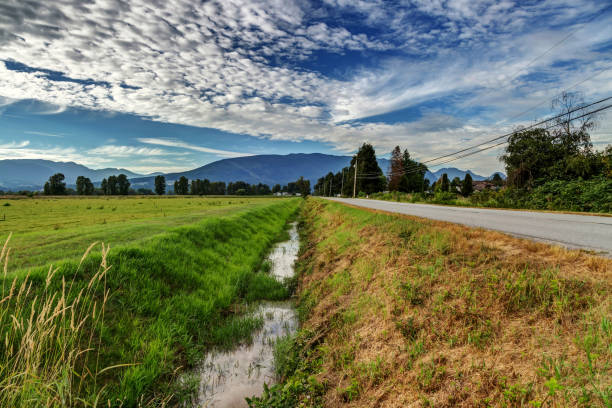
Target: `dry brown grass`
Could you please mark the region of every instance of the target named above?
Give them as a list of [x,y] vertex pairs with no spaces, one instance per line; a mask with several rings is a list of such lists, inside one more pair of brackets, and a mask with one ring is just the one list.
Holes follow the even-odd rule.
[[310,200],[305,216],[312,226],[308,232],[309,249],[302,258],[305,270],[300,287],[302,302],[311,306],[304,328],[325,333],[324,339],[313,355],[321,357],[322,365],[317,377],[326,387],[324,406],[374,407],[441,406],[607,406],[612,390],[612,323],[612,260],[508,236],[500,233],[401,215],[388,215],[377,212]]

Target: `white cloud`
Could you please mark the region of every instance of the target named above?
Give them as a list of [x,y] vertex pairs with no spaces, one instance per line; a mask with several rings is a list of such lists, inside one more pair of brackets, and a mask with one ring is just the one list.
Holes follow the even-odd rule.
[[161,156],[172,155],[172,153],[162,149],[142,147],[110,145],[104,145],[87,151],[88,154],[97,156],[118,157],[147,156]]
[[62,134],[50,133],[46,132],[34,131],[24,131],[25,134],[40,136],[51,137],[59,138],[63,138],[65,136]]
[[239,157],[252,156],[252,154],[248,153],[235,152],[223,150],[209,148],[201,146],[195,145],[180,141],[176,140],[169,139],[149,138],[139,138],[138,141],[142,143],[148,144],[157,145],[180,148],[201,152],[213,154],[225,157]]
[[[501,132],[516,122],[503,123],[506,128],[490,125],[538,103],[612,63],[610,55],[594,50],[609,41],[608,28],[612,20],[608,12],[576,32],[569,40],[522,71],[523,67],[580,25],[578,17],[589,15],[604,7],[599,2],[586,0],[562,3],[547,1],[513,8],[509,1],[413,1],[409,8],[380,0],[370,1],[327,0],[328,8],[314,8],[299,0],[236,0],[210,1],[195,7],[191,0],[171,0],[152,5],[146,0],[112,0],[54,2],[6,0],[0,8],[0,104],[23,99],[38,99],[49,105],[38,113],[58,113],[68,106],[141,115],[159,121],[206,127],[280,140],[310,140],[330,143],[342,152],[351,152],[366,139],[383,153],[399,143],[426,158],[451,151],[465,139],[478,141]],[[365,50],[371,54],[393,48],[395,56],[378,59],[374,67],[352,67],[343,80],[330,78],[319,72],[299,68],[299,62],[318,50],[334,53]],[[344,122],[408,107],[433,99],[454,96],[455,116],[462,117],[473,108],[482,107],[485,111],[467,124],[434,111],[411,123],[348,123]],[[378,37],[323,21],[325,15],[340,10],[348,10],[362,16],[357,25],[382,28]],[[215,149],[168,139],[141,139],[142,143],[184,149],[230,157],[249,154]],[[578,87],[591,97],[612,92],[612,75],[610,71]],[[18,72],[7,68],[2,59],[58,72],[77,81],[57,81],[45,71]],[[123,158],[146,150],[114,145],[93,153]],[[515,73],[544,73],[551,82],[515,77]],[[472,167],[500,167],[493,159],[480,159]],[[416,17],[423,14],[437,25],[426,25]],[[578,60],[578,67],[562,65],[569,59]],[[520,120],[535,118],[527,115]]]

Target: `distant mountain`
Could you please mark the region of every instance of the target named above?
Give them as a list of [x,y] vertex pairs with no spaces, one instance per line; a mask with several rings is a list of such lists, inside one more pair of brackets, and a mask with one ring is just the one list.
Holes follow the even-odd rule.
[[[301,176],[309,180],[313,186],[319,178],[330,172],[337,172],[349,165],[352,156],[340,156],[315,153],[307,154],[299,153],[284,155],[260,155],[223,159],[189,171],[165,174],[166,181],[169,185],[182,176],[184,176],[190,180],[195,179],[207,179],[211,181],[222,181],[226,182],[243,181],[251,184],[262,183],[270,185],[279,184],[283,185],[296,180]],[[144,177],[129,180],[134,188],[153,188],[154,177]],[[386,159],[378,159],[379,164],[382,170],[386,173],[390,161]]]
[[144,176],[125,169],[110,168],[100,169],[91,169],[85,166],[72,162],[57,162],[48,160],[28,159],[10,159],[6,160],[0,160],[0,190],[37,190],[41,189],[50,176],[56,173],[62,173],[66,178],[65,182],[69,185],[75,185],[77,176],[84,176],[89,178],[94,182],[98,182],[111,175],[125,174],[130,178]]
[[463,170],[455,168],[443,168],[427,175],[426,176],[432,183],[440,179],[445,172],[451,182],[456,176],[463,180],[465,177],[465,175],[469,173],[474,181],[481,181],[491,179],[495,174],[499,174],[502,178],[502,179],[506,179],[506,175],[501,172],[495,172],[487,177],[480,175],[475,173],[470,170]]
[[433,172],[436,180],[442,177],[445,172],[450,180],[453,180],[456,176],[463,180],[465,177],[465,175],[469,173],[474,181],[481,181],[487,179],[487,177],[476,174],[469,170],[466,171],[455,168],[443,168]]
[[[165,174],[167,184],[171,184],[182,176],[192,179],[206,179],[225,182],[244,181],[251,184],[262,183],[270,185],[279,184],[283,185],[296,180],[301,176],[309,180],[312,187],[319,178],[330,172],[336,173],[349,165],[352,156],[341,156],[316,153],[308,154],[299,153],[284,155],[261,155],[223,159],[189,171]],[[144,176],[125,169],[108,168],[95,170],[72,162],[56,162],[48,160],[0,160],[0,190],[40,190],[51,175],[60,172],[64,174],[68,185],[74,185],[78,176],[88,177],[96,184],[111,175],[126,174],[130,180],[133,188],[153,188],[155,176],[162,173],[155,173]],[[474,180],[483,180],[487,178],[474,173],[470,170],[466,171],[454,168],[445,168],[432,172],[427,172],[425,177],[434,182],[446,172],[451,180],[458,175],[462,180],[469,171]],[[390,160],[381,158],[377,160],[384,173],[388,173]]]

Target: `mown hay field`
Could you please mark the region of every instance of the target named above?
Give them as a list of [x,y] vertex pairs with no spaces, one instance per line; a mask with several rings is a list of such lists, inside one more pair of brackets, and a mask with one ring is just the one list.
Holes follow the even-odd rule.
[[82,254],[85,248],[93,242],[102,241],[112,247],[142,242],[173,227],[194,223],[210,217],[216,217],[265,206],[273,202],[275,198],[231,197],[175,197],[128,196],[124,197],[66,197],[22,198],[16,199],[0,198],[0,239],[4,240],[12,232],[11,246],[13,253],[10,259],[11,270],[34,266],[39,266],[78,257]]

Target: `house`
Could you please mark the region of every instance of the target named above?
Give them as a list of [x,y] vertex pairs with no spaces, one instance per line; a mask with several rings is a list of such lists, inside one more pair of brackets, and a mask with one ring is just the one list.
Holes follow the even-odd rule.
[[492,182],[485,180],[481,181],[473,181],[472,183],[474,191],[482,191],[486,189],[491,189],[496,190],[497,188]]

